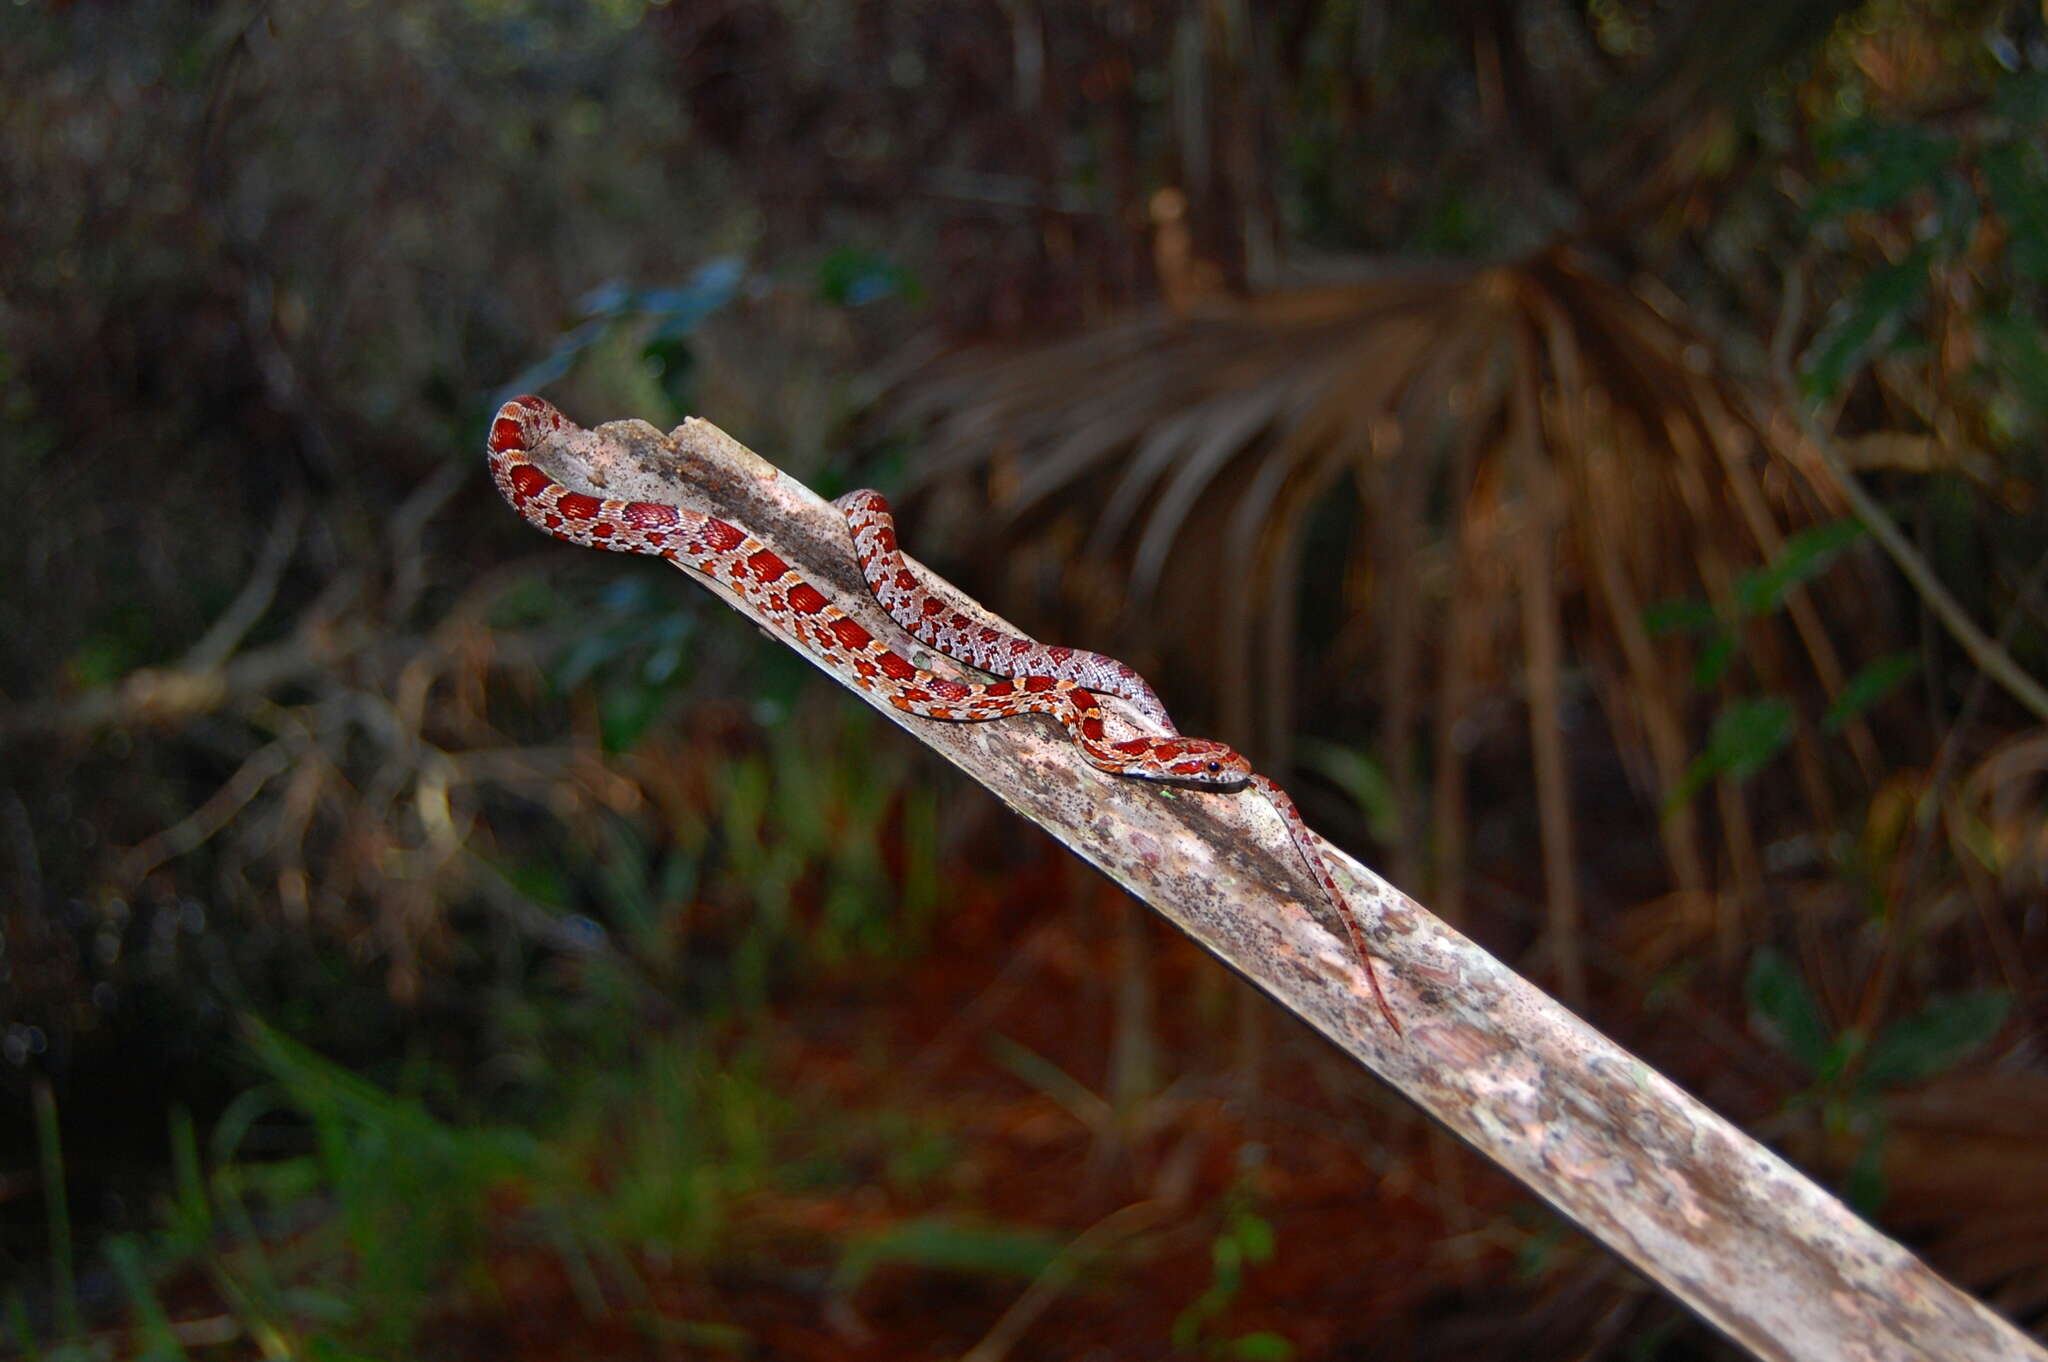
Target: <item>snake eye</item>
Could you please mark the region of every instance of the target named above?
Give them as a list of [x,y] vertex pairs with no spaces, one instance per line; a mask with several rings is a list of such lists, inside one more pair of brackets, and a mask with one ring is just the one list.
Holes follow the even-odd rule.
[[1217,761],[1210,761],[1208,764],[1208,770],[1213,773],[1220,772],[1222,768],[1221,763]]

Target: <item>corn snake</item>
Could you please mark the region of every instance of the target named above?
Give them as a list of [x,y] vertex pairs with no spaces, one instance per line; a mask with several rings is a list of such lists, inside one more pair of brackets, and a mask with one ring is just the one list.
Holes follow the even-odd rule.
[[[1225,743],[1180,735],[1147,683],[1115,659],[976,627],[938,600],[898,554],[887,504],[874,492],[841,498],[865,576],[886,610],[910,633],[950,656],[1005,678],[980,684],[955,680],[915,665],[840,610],[767,545],[741,526],[681,506],[660,502],[609,500],[571,491],[536,465],[530,456],[552,433],[575,428],[555,406],[531,394],[503,404],[491,424],[487,445],[489,468],[502,497],[530,524],[558,538],[582,546],[661,557],[713,579],[752,603],[762,616],[858,689],[878,695],[900,711],[941,720],[969,723],[1025,713],[1047,713],[1062,725],[1087,763],[1114,775],[1222,791],[1255,788],[1280,814],[1294,845],[1343,922],[1379,1009],[1398,1034],[1401,1028],[1383,993],[1356,919],[1290,797]],[[1122,696],[1163,733],[1119,741],[1110,740],[1096,693]]]

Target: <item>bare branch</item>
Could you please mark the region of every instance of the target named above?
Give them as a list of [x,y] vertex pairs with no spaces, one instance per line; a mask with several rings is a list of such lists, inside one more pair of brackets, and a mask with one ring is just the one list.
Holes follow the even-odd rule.
[[179,662],[181,670],[210,671],[231,655],[269,608],[284,570],[299,545],[305,507],[303,494],[293,494],[280,511],[239,596]]
[[[1089,768],[1055,724],[1039,716],[968,725],[915,718],[868,694],[869,703],[1156,909],[1757,1357],[1788,1362],[2048,1359],[2041,1350],[1765,1148],[1591,1028],[1363,866],[1337,853],[1330,858],[1366,924],[1396,1009],[1409,1025],[1405,1040],[1384,1025],[1338,924],[1319,922],[1304,905],[1320,902],[1277,814],[1260,799],[1173,791]],[[708,423],[692,419],[665,436],[639,420],[561,433],[532,455],[572,492],[690,506],[747,527],[880,638],[902,637],[864,589],[839,512]],[[776,638],[786,636],[716,583],[706,584]]]
[[[244,652],[218,665],[196,668],[141,668],[113,684],[71,700],[39,702],[0,711],[0,745],[53,735],[84,736],[112,726],[153,725],[164,727],[351,666],[379,673],[397,671],[446,652],[448,642],[435,634],[377,637],[376,627],[366,620],[347,620],[328,628],[303,628],[280,642]],[[535,665],[559,644],[554,634],[533,633],[493,638],[494,660],[501,665]]]
[[179,822],[130,848],[121,858],[114,876],[116,883],[133,883],[163,862],[191,852],[229,823],[270,780],[290,767],[291,754],[283,742],[273,742],[257,749],[211,797]]

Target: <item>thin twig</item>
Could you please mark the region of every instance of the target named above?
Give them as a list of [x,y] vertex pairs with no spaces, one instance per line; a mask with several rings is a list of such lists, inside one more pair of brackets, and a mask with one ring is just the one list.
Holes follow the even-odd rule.
[[210,671],[230,656],[270,606],[284,570],[296,550],[303,521],[305,505],[303,494],[294,493],[285,503],[263,545],[246,584],[232,604],[178,663],[181,669],[197,672]]
[[134,883],[164,861],[189,853],[216,834],[272,779],[290,766],[290,753],[283,742],[271,742],[256,750],[213,795],[179,822],[141,841],[122,855],[115,873],[116,882],[123,885]]
[[[0,745],[55,735],[84,736],[106,728],[139,725],[170,726],[240,701],[268,695],[287,684],[304,681],[352,664],[378,671],[403,668],[424,656],[444,654],[449,645],[440,635],[381,637],[370,620],[352,620],[328,630],[307,627],[278,643],[246,652],[220,665],[196,670],[179,667],[139,669],[116,683],[71,700],[38,702],[0,711]],[[555,651],[561,641],[550,633],[538,632],[497,638],[493,642],[493,662],[505,666],[532,666]]]

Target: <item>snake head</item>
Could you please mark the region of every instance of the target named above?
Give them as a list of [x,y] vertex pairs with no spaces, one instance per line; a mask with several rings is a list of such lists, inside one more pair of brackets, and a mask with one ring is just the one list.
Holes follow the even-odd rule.
[[1139,739],[1111,746],[1129,762],[1121,773],[1135,778],[1208,786],[1235,787],[1244,784],[1252,774],[1248,760],[1227,745],[1213,740],[1177,737],[1166,739]]

